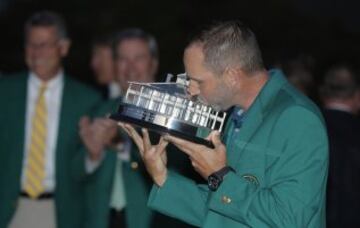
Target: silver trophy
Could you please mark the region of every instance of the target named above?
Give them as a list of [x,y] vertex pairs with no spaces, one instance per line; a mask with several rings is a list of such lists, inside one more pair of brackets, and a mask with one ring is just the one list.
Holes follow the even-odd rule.
[[196,136],[200,130],[205,136],[213,130],[222,131],[225,120],[226,113],[217,111],[211,107],[202,103],[198,100],[192,100],[187,91],[188,82],[186,74],[179,74],[176,78],[176,82],[171,82],[174,76],[169,73],[165,83],[148,83],[130,82],[126,94],[118,108],[117,113],[110,115],[110,118],[116,121],[129,123],[155,131],[161,134],[167,133],[193,142],[211,147],[213,147],[211,142],[203,138]]

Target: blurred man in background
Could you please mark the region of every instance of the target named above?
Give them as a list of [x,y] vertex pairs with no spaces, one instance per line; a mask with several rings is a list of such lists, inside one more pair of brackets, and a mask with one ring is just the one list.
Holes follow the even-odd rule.
[[0,227],[18,228],[22,227],[33,228],[78,228],[83,226],[83,186],[74,180],[71,173],[70,164],[82,145],[78,133],[78,122],[83,115],[88,114],[91,110],[100,100],[100,96],[94,91],[70,78],[65,72],[62,65],[62,59],[67,56],[70,44],[64,21],[58,14],[47,11],[42,11],[34,14],[27,21],[25,25],[25,60],[29,71],[17,75],[1,78],[0,83],[0,102],[2,109],[0,117]]
[[[79,159],[79,164],[85,163],[83,173],[84,177],[89,179],[86,192],[87,202],[88,227],[100,228],[113,227],[145,228],[150,227],[152,217],[152,213],[146,205],[149,186],[146,182],[147,177],[143,169],[138,161],[138,153],[127,136],[124,134],[118,136],[115,143],[109,140],[113,134],[117,133],[117,127],[115,122],[103,117],[109,113],[114,113],[117,109],[120,97],[113,99],[104,104],[97,112],[98,117],[92,121],[87,117],[84,117],[80,123],[81,131],[81,136],[86,146],[86,152]],[[128,81],[153,82],[158,68],[158,51],[156,41],[154,37],[140,29],[127,29],[120,32],[115,36],[114,45],[114,57],[116,81],[118,88],[125,92],[128,86]]]
[[[85,169],[82,173],[90,180],[87,189],[89,219],[91,220],[89,227],[127,227],[131,228],[152,227],[190,227],[179,221],[152,211],[146,206],[150,184],[150,181],[139,158],[139,153],[126,134],[120,133],[114,142],[110,140],[116,131],[117,125],[114,121],[102,118],[106,113],[115,113],[119,103],[119,100],[111,100],[100,109],[98,113],[99,117],[92,121],[85,117],[80,123],[82,138],[88,151],[79,159],[79,164],[85,160]],[[126,91],[128,87],[128,81],[147,82],[154,82],[158,66],[158,50],[156,41],[153,36],[139,29],[127,29],[117,34],[114,45],[114,54],[116,78],[118,84],[122,91]],[[188,168],[184,161],[187,157],[175,152],[169,156],[170,167],[186,173]]]
[[116,82],[115,77],[115,67],[113,55],[113,39],[114,39],[113,35],[105,35],[95,39],[93,43],[92,50],[91,63],[90,65],[95,77],[95,79],[100,88],[103,95],[106,99],[112,98],[116,98],[120,96],[121,92],[120,88]]
[[337,65],[331,67],[325,75],[324,80],[320,92],[323,104],[323,112],[327,126],[330,145],[330,161],[327,198],[327,227],[331,228],[340,227],[360,227],[360,219],[358,212],[360,209],[360,184],[359,180],[360,176],[360,127],[357,115],[360,107],[360,98],[359,83],[354,72],[347,65]]
[[141,30],[137,29],[129,29],[119,33],[117,36],[114,47],[115,66],[115,71],[116,79],[121,88],[121,91],[126,92],[128,85],[128,81],[150,82],[154,82],[156,77],[157,72],[159,63],[159,56],[157,44],[155,38],[145,33]]

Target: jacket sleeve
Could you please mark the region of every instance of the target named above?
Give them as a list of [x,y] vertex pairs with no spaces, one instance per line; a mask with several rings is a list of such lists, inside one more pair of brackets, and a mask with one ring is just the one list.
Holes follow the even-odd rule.
[[83,146],[74,157],[71,162],[72,162],[71,167],[72,170],[71,171],[72,175],[75,180],[80,181],[85,180],[87,176],[87,173],[85,169],[85,162],[86,150]]
[[[77,180],[79,181],[83,181],[89,179],[89,177],[93,175],[92,174],[96,173],[97,168],[100,166],[106,156],[107,150],[109,149],[104,150],[104,155],[97,166],[95,167],[97,167],[94,171],[90,172],[87,169],[87,163],[86,165],[87,156],[88,152],[80,137],[80,135],[78,135],[79,139],[79,148],[76,154],[72,160],[71,169],[72,176]],[[86,114],[88,116],[93,119],[97,117],[104,117],[106,113],[110,113],[116,108],[116,104],[117,104],[115,100],[110,100],[112,101],[103,102],[97,101]]]
[[154,184],[149,196],[148,202],[148,206],[151,208],[171,217],[174,217],[195,226],[201,226],[205,217],[207,210],[206,202],[208,197],[208,193],[207,186],[202,185],[198,185],[193,181],[180,175],[175,173],[176,172],[169,171],[168,176],[164,184],[161,188]]

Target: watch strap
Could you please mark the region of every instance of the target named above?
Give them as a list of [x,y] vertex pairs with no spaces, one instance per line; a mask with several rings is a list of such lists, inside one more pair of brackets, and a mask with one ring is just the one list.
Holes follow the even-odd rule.
[[224,176],[229,172],[231,171],[235,172],[235,171],[232,167],[228,166],[226,166],[217,171],[213,173],[215,175],[223,180]]

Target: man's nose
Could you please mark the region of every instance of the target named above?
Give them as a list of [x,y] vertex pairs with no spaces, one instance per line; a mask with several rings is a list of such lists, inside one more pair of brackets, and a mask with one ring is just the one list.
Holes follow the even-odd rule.
[[194,85],[196,84],[190,81],[189,85],[187,89],[187,91],[190,95],[191,96],[196,96],[200,94],[200,91],[197,85]]

